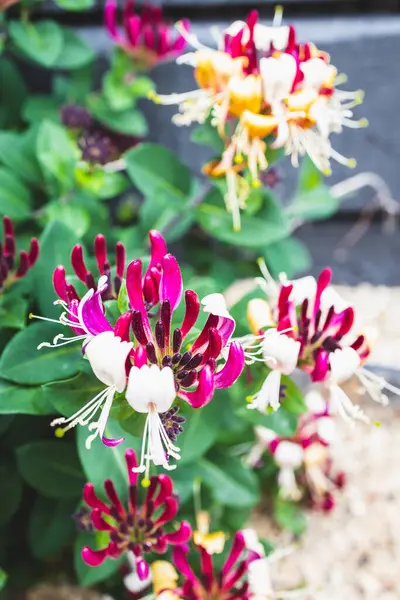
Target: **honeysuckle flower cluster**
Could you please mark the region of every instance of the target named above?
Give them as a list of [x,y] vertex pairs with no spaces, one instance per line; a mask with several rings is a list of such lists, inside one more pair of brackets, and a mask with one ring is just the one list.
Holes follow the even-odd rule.
[[355,375],[363,387],[375,401],[386,404],[388,400],[384,390],[399,394],[399,390],[363,366],[371,351],[366,336],[355,328],[355,312],[353,307],[343,300],[330,284],[332,271],[328,268],[323,270],[317,281],[311,276],[288,282],[283,276],[280,285],[271,280],[269,274],[265,283],[270,303],[263,299],[255,299],[248,304],[248,318],[253,334],[242,338],[241,342],[245,348],[248,362],[259,360],[265,362],[270,371],[258,393],[253,397],[251,406],[264,413],[270,405],[275,411],[280,406],[279,393],[282,374],[291,375],[297,368],[307,374],[312,382],[321,384],[321,393],[326,395],[330,410],[338,413],[345,419],[351,422],[355,419],[368,420],[360,407],[353,404],[341,385]]
[[[145,4],[140,13],[136,10],[134,0],[124,0],[122,15],[122,29],[118,24],[118,3],[114,0],[107,0],[105,5],[104,16],[107,31],[116,44],[132,57],[137,67],[144,69],[149,69],[161,61],[174,58],[186,48],[186,37],[180,33],[174,35],[168,22],[164,20],[161,7],[150,3]],[[189,22],[185,21],[182,26],[186,32],[189,28]]]
[[19,253],[19,259],[17,259],[17,250],[14,229],[12,220],[8,217],[4,215],[3,220],[3,244],[0,240],[0,293],[5,289],[12,285],[13,282],[24,277],[35,264],[39,256],[39,241],[35,238],[31,239],[28,251],[22,250]]
[[167,96],[156,96],[155,100],[164,104],[179,104],[179,113],[173,119],[177,125],[187,125],[195,122],[204,123],[211,114],[211,122],[225,143],[225,150],[221,158],[208,165],[205,171],[211,176],[225,176],[227,184],[226,204],[233,217],[234,229],[240,229],[240,209],[244,207],[249,191],[249,179],[240,175],[247,168],[251,184],[260,185],[259,172],[268,168],[266,150],[283,148],[295,167],[299,165],[299,157],[307,154],[323,173],[330,174],[330,159],[352,167],[356,161],[344,157],[331,147],[330,133],[340,133],[344,126],[355,128],[366,126],[366,120],[353,121],[353,108],[362,102],[362,91],[346,92],[336,87],[347,78],[339,76],[327,53],[320,50],[311,42],[298,43],[294,26],[281,26],[282,9],[278,8],[272,27],[258,23],[258,11],[251,11],[246,22],[236,21],[220,34],[217,50],[205,47],[193,36],[180,29],[195,50],[178,58],[178,62],[193,66],[198,89],[186,93]]
[[300,417],[296,432],[293,436],[285,437],[280,436],[270,429],[260,426],[255,427],[256,442],[252,448],[246,460],[247,464],[254,468],[259,466],[265,453],[271,454],[279,470],[277,481],[280,497],[297,502],[303,498],[310,502],[312,507],[327,512],[333,509],[335,504],[334,491],[343,487],[345,483],[345,474],[341,472],[334,473],[330,447],[336,442],[336,429],[334,416],[330,413],[328,405],[316,388],[307,394],[306,399],[309,411]]
[[91,483],[84,484],[83,499],[91,510],[90,517],[94,530],[109,533],[108,545],[103,548],[95,550],[88,547],[82,548],[82,557],[85,563],[91,566],[99,566],[107,558],[118,558],[123,555],[128,554],[140,582],[146,581],[149,577],[149,566],[143,556],[149,552],[164,554],[170,545],[175,546],[185,544],[191,536],[191,528],[188,522],[182,521],[177,529],[168,533],[165,529],[177,515],[179,504],[173,493],[173,485],[171,479],[163,474],[151,478],[142,503],[139,502],[140,487],[138,486],[137,461],[135,452],[130,449],[125,452],[129,488],[127,508],[121,502],[111,478],[104,481],[104,488],[107,501],[100,499]]
[[[289,550],[280,550],[266,557],[263,546],[259,541],[256,534],[253,530],[240,530],[235,535],[229,553],[222,567],[217,568],[213,560],[212,554],[200,546],[195,546],[195,550],[200,554],[200,573],[194,572],[188,560],[189,547],[177,546],[173,551],[172,564],[163,560],[152,563],[151,568],[152,590],[153,594],[145,597],[160,600],[231,600],[235,599],[246,600],[267,600],[292,598],[304,596],[304,589],[284,591],[275,589],[271,571],[271,566],[278,560],[288,554]],[[140,583],[136,578],[135,585],[129,585],[128,589],[132,594],[140,590]],[[132,578],[127,584],[134,583]]]
[[[72,417],[55,419],[51,425],[57,426],[56,435],[60,437],[68,430],[78,425],[88,426],[90,433],[86,441],[87,449],[98,436],[108,446],[118,446],[124,438],[111,439],[106,436],[106,425],[115,395],[124,393],[127,402],[133,410],[146,415],[140,464],[135,469],[149,476],[150,463],[169,469],[176,468],[168,462],[170,458],[180,459],[180,450],[174,443],[182,428],[183,419],[177,413],[174,402],[177,397],[197,409],[210,402],[216,389],[229,387],[237,380],[244,366],[244,351],[240,344],[231,339],[236,324],[227,310],[224,298],[221,294],[211,294],[201,301],[194,290],[187,290],[184,295],[185,308],[183,320],[178,326],[172,327],[173,316],[182,299],[183,285],[180,269],[176,258],[167,252],[166,244],[160,233],[150,231],[151,256],[149,266],[143,274],[142,260],[134,260],[125,268],[125,247],[119,242],[116,246],[116,269],[114,278],[107,256],[105,236],[98,235],[95,240],[95,255],[100,276],[97,286],[92,272],[87,268],[80,244],[74,247],[71,254],[71,262],[76,275],[89,290],[81,298],[74,285],[68,282],[64,266],[57,267],[53,277],[54,287],[63,311],[57,323],[72,329],[74,336],[65,338],[61,333],[54,338],[53,343],[43,342],[39,347],[55,347],[81,340],[83,356],[88,360],[94,373],[106,387]],[[116,298],[124,281],[128,309],[113,324],[106,318],[103,300]],[[198,320],[202,306],[208,317],[199,334],[192,340],[191,333]]]

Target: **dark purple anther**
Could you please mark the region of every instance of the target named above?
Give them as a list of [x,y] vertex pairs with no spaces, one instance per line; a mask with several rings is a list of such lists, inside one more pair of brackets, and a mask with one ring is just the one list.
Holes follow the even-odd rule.
[[178,353],[181,347],[182,343],[182,334],[180,329],[176,328],[173,333],[172,347],[174,353]]
[[165,329],[163,324],[162,321],[157,321],[155,328],[155,336],[157,344],[161,350],[163,350],[165,346]]
[[148,359],[152,364],[156,364],[158,363],[156,353],[155,348],[153,343],[150,343],[146,344],[146,350]]
[[144,328],[142,316],[139,310],[135,310],[133,313],[132,324],[132,328],[134,335],[139,343],[143,345],[147,345],[148,341]]

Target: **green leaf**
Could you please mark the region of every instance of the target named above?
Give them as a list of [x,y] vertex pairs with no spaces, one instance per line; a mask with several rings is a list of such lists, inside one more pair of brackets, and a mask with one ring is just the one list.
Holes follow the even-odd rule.
[[129,185],[129,182],[124,174],[116,172],[114,173],[105,171],[102,166],[83,164],[76,168],[75,175],[79,187],[93,194],[100,199],[107,199],[115,197],[125,191]]
[[61,126],[50,121],[43,121],[40,126],[37,138],[37,156],[43,172],[47,180],[54,185],[55,183],[60,192],[64,193],[71,190],[74,185],[74,178],[75,166],[79,156],[78,150],[65,129]]
[[36,387],[24,387],[18,386],[6,380],[0,379],[0,414],[23,414],[38,415],[42,414],[39,402],[41,394],[41,389]]
[[91,371],[87,373],[81,372],[71,378],[46,384],[42,388],[45,400],[53,406],[56,411],[66,417],[70,417],[83,407],[89,401],[97,395],[105,387],[96,377]]
[[32,131],[25,134],[18,134],[4,131],[0,133],[0,161],[14,172],[14,174],[31,184],[40,184],[41,180],[41,172],[36,157],[34,146],[32,142]]
[[281,404],[284,409],[290,413],[297,415],[305,414],[308,410],[303,394],[301,390],[291,378],[283,375],[282,378],[282,385],[285,386],[285,397]]
[[77,433],[79,457],[87,479],[94,485],[97,491],[101,493],[104,481],[107,477],[111,477],[118,493],[122,500],[127,499],[128,487],[128,478],[124,455],[127,448],[131,448],[139,450],[141,445],[141,440],[131,435],[122,429],[119,423],[114,418],[109,418],[106,426],[105,435],[108,438],[125,438],[125,441],[118,446],[114,447],[106,447],[99,438],[95,439],[92,444],[91,449],[87,450],[85,444],[88,433],[87,429],[83,427],[79,427]]
[[21,53],[44,67],[50,67],[56,64],[57,59],[63,49],[63,33],[61,28],[53,21],[42,21],[34,23],[23,21],[13,21],[9,23],[9,33],[13,41]]
[[216,127],[214,127],[209,123],[204,123],[194,129],[191,135],[191,141],[198,144],[208,146],[212,148],[216,153],[221,154],[224,150],[224,143],[219,135]]
[[95,0],[54,0],[57,5],[64,10],[75,11],[77,12],[92,8],[94,6]]
[[144,117],[140,111],[129,109],[118,111],[114,111],[108,106],[106,100],[100,96],[91,96],[88,100],[88,106],[93,116],[99,120],[103,124],[113,130],[126,135],[130,135],[140,137],[147,135],[147,124]]
[[314,220],[325,219],[331,216],[337,212],[339,205],[338,199],[331,195],[329,188],[323,184],[308,191],[301,192],[295,196],[291,204],[285,208],[285,215],[291,219],[310,220]]
[[46,383],[55,380],[64,379],[77,373],[82,365],[82,359],[79,344],[66,345],[59,348],[45,348],[37,350],[38,345],[44,341],[51,341],[58,332],[57,326],[50,323],[36,323],[17,333],[6,347],[0,358],[0,377],[20,384],[35,385]]
[[311,266],[311,256],[307,247],[300,241],[292,237],[288,237],[268,246],[263,254],[271,273],[274,277],[278,277],[280,273],[284,272],[290,279],[300,272],[308,271]]
[[22,183],[20,179],[15,176],[12,171],[5,167],[0,167],[0,214],[8,216],[16,220],[23,220],[30,217],[32,200],[31,195],[28,188]]
[[6,573],[3,569],[0,568],[0,591],[2,591],[5,587],[6,586],[8,577]]
[[198,475],[201,479],[210,489],[213,496],[216,501],[226,506],[239,507],[245,507],[254,506],[259,500],[259,489],[257,479],[254,473],[243,465],[239,459],[221,454],[214,451],[209,458],[202,458],[197,461],[198,471]]
[[196,215],[199,225],[213,237],[229,244],[258,249],[265,247],[289,235],[289,228],[288,223],[278,204],[271,194],[265,192],[266,206],[258,213],[257,217],[252,217],[242,213],[241,218],[241,231],[234,231],[232,224],[232,215],[226,211],[225,203],[219,190],[213,189],[202,204],[198,207]]
[[10,128],[19,124],[20,120],[20,113],[22,105],[28,93],[27,87],[16,66],[7,58],[1,57],[0,64],[0,128]]
[[315,165],[311,159],[307,156],[305,156],[302,161],[300,169],[299,177],[299,181],[298,188],[300,192],[308,192],[316,188],[320,187],[323,183],[323,176],[321,172]]
[[74,522],[72,518],[76,505],[76,501],[67,499],[54,500],[42,496],[38,496],[34,504],[30,514],[28,530],[28,539],[30,548],[34,557],[40,559],[47,557],[53,556],[57,553],[74,538],[75,528]]
[[127,292],[126,281],[127,280],[123,279],[118,296],[118,308],[121,314],[126,313],[129,309],[129,300]]
[[35,266],[35,291],[41,316],[58,319],[61,309],[53,304],[57,298],[54,291],[52,281],[52,275],[55,268],[61,264],[69,265],[71,251],[77,240],[76,235],[64,223],[57,221],[53,221],[47,225],[40,239],[41,252],[37,263]]
[[7,463],[0,465],[0,487],[1,491],[0,500],[0,528],[4,526],[12,517],[18,509],[22,495],[22,480],[14,464]]
[[125,153],[128,175],[139,190],[146,196],[151,199],[157,198],[157,194],[162,193],[165,197],[165,201],[173,201],[178,207],[192,195],[194,190],[194,182],[189,169],[176,158],[169,150],[155,144],[147,143],[143,143]]
[[85,564],[81,556],[82,549],[85,545],[96,549],[96,538],[93,534],[82,532],[77,537],[75,541],[74,552],[74,562],[75,570],[79,584],[85,587],[92,586],[101,582],[107,580],[121,568],[121,564],[127,559],[123,556],[116,560],[108,558],[100,565],[96,567],[91,567]]
[[296,535],[301,535],[304,531],[306,527],[306,518],[300,507],[294,503],[276,496],[274,504],[274,516],[277,522],[282,528],[287,529]]
[[42,95],[34,95],[27,99],[23,106],[22,113],[23,119],[29,123],[35,124],[45,120],[59,123],[60,119],[60,106],[59,102],[50,96]]
[[25,327],[26,315],[28,304],[27,300],[20,296],[13,293],[6,293],[0,297],[0,328],[22,329]]
[[70,29],[62,28],[63,40],[63,48],[61,53],[57,58],[53,65],[54,67],[62,69],[79,69],[91,63],[95,60],[95,52],[84,42],[80,36]]
[[63,499],[78,498],[81,494],[85,480],[79,462],[74,443],[57,440],[45,440],[32,442],[17,448],[16,453],[18,468],[24,480],[32,487],[46,497]]
[[75,232],[77,239],[82,238],[88,230],[90,226],[90,216],[83,206],[79,206],[73,205],[64,201],[53,201],[45,207],[46,216],[48,221],[52,222],[56,221],[61,222]]
[[207,450],[213,445],[217,437],[221,421],[221,416],[224,410],[224,398],[215,398],[208,405],[200,409],[186,409],[182,415],[188,420],[183,425],[184,429],[183,433],[179,435],[178,444],[181,450],[182,459],[179,463],[178,468],[182,465],[195,460],[199,457],[204,455]]
[[11,415],[1,415],[0,418],[0,436],[5,432],[6,432],[8,428],[11,424],[15,416]]

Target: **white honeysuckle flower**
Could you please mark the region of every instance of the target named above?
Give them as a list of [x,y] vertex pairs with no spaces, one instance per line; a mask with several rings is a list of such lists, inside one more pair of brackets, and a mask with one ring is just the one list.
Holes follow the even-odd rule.
[[288,54],[284,53],[277,58],[271,57],[260,59],[259,67],[262,81],[263,97],[274,109],[275,117],[283,111],[282,102],[289,94],[292,89],[297,70],[297,65],[294,57]]
[[281,374],[289,375],[293,372],[297,365],[301,344],[283,333],[278,331],[275,329],[269,329],[264,336],[263,345],[263,352],[264,360],[271,369],[278,370]]
[[244,538],[246,549],[256,553],[261,557],[265,556],[265,550],[263,544],[259,540],[258,536],[255,530],[250,528],[246,528],[241,530]]
[[132,552],[127,552],[127,560],[130,568],[130,572],[124,576],[123,581],[125,588],[132,594],[138,594],[142,592],[147,588],[148,588],[152,581],[152,573],[149,569],[149,574],[147,578],[143,579],[140,579],[137,570],[136,563],[136,559]]
[[304,75],[303,86],[306,88],[310,87],[318,91],[319,91],[323,84],[336,75],[336,69],[321,58],[314,58],[300,64],[300,69]]
[[254,41],[257,49],[263,51],[269,51],[272,45],[273,45],[276,50],[282,51],[287,47],[290,29],[288,26],[272,27],[257,23],[254,29]]
[[150,464],[161,465],[169,471],[177,468],[168,464],[168,457],[172,456],[176,459],[180,459],[179,449],[170,440],[160,417],[160,413],[165,413],[170,409],[176,396],[176,391],[173,372],[169,366],[160,369],[158,365],[144,365],[140,367],[133,366],[130,371],[128,384],[126,392],[126,398],[131,407],[137,412],[148,414],[143,435],[142,449],[140,463],[137,468],[137,472],[146,472],[146,478],[148,479]]
[[[125,363],[133,344],[122,340],[111,331],[106,331],[92,338],[85,347],[85,354],[97,378],[108,387],[102,391],[71,417],[67,418],[62,417],[54,420],[51,426],[64,425],[56,430],[56,436],[61,437],[70,429],[79,424],[84,426],[89,424],[88,429],[93,432],[86,440],[86,448],[89,449],[94,439],[100,437],[105,445],[112,446],[121,443],[122,439],[109,439],[104,436],[105,429],[115,393],[122,393],[126,386],[126,380]],[[101,408],[101,412],[98,421],[92,421],[96,414]]]
[[220,293],[212,293],[202,298],[201,303],[203,306],[203,312],[214,314],[214,315],[227,318],[232,319],[232,318],[228,310],[226,301],[224,295]]
[[298,444],[284,440],[278,444],[274,453],[274,457],[275,461],[280,468],[278,476],[279,493],[282,498],[297,501],[301,498],[301,492],[296,481],[295,470],[299,468],[302,465],[304,457],[304,449]]
[[330,381],[337,384],[343,383],[352,377],[360,366],[361,362],[360,356],[358,354],[354,349],[350,347],[336,350],[329,355],[329,360],[331,372],[330,373]]
[[245,460],[246,464],[253,468],[258,464],[261,458],[265,451],[269,449],[270,443],[278,437],[276,433],[272,430],[262,426],[256,426],[254,429],[255,432],[256,442],[252,447],[250,451]]
[[[288,375],[292,373],[296,367],[300,350],[301,344],[275,329],[269,329],[262,337],[261,345],[262,349],[263,361],[272,369],[266,378],[260,390],[253,396],[252,401],[247,408],[259,410],[263,415],[269,405],[275,411],[280,407],[280,397],[281,375]],[[259,351],[257,346],[251,347],[253,352],[245,352],[245,356],[256,358]]]
[[248,406],[249,409],[257,409],[260,413],[264,414],[269,406],[275,411],[280,407],[280,396],[281,374],[278,370],[273,370],[266,378],[260,390],[253,396],[252,401]]

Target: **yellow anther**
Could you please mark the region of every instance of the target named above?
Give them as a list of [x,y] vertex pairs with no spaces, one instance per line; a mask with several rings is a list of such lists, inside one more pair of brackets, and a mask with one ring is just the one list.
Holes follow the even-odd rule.
[[373,424],[377,427],[380,427],[381,426],[381,422],[377,421]]
[[160,101],[159,97],[157,94],[154,90],[150,90],[147,94],[147,98],[150,100],[151,100],[156,103],[159,103]]
[[359,120],[359,126],[365,128],[363,127],[367,127],[369,126],[369,122],[367,118],[363,118]]
[[247,401],[245,402],[251,403],[253,400],[253,396],[249,395],[250,396],[246,396],[245,400]]
[[143,488],[148,488],[150,485],[150,479],[146,478],[143,478],[141,484]]
[[348,159],[348,163],[347,163],[349,168],[353,169],[356,168],[357,164],[357,162],[353,157],[352,159]]
[[237,154],[234,158],[234,162],[237,164],[239,164],[243,162],[244,158],[242,154]]
[[322,172],[324,176],[331,176],[332,174],[332,170],[329,168],[325,168],[327,169],[323,169]]
[[63,438],[65,434],[65,430],[61,428],[57,428],[54,433],[55,437],[59,438]]
[[262,185],[260,180],[258,179],[254,179],[252,182],[252,187],[254,188],[258,188],[262,186],[260,185]]

